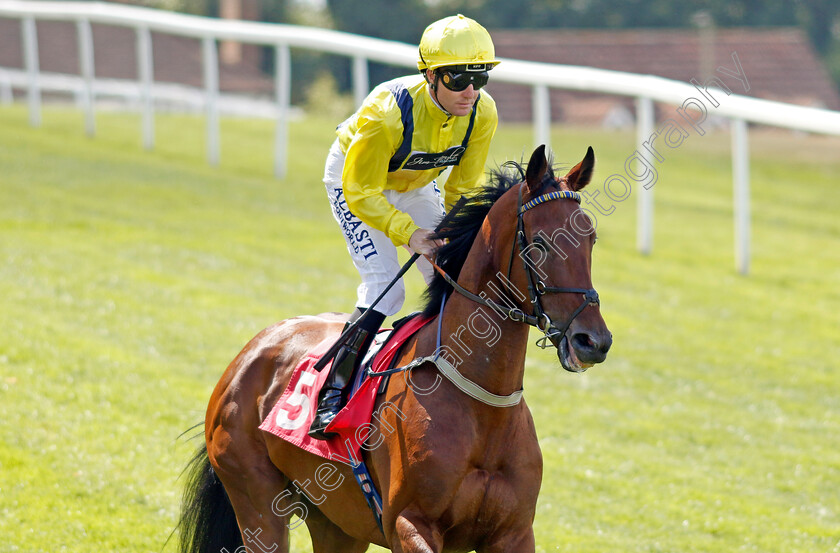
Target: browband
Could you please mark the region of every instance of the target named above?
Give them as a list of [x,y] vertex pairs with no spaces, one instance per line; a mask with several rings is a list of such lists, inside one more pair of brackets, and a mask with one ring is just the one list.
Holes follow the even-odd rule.
[[552,191],[552,192],[539,196],[530,200],[521,206],[519,212],[520,215],[536,206],[548,201],[559,199],[570,199],[574,200],[578,203],[581,203],[581,197],[579,193],[570,191]]

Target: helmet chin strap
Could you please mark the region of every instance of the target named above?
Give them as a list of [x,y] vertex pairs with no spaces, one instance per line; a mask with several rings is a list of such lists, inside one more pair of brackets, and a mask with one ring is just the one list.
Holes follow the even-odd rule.
[[440,78],[438,73],[434,70],[434,82],[428,82],[432,98],[436,106],[444,112],[449,118],[453,115],[445,109],[440,102],[437,96],[437,92]]

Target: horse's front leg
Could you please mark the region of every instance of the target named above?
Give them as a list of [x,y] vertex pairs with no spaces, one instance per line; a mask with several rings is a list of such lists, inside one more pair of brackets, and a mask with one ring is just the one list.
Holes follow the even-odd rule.
[[529,526],[505,532],[504,534],[489,540],[483,545],[476,549],[477,553],[535,553],[535,540],[532,526]]
[[396,517],[394,529],[394,537],[391,541],[392,550],[396,553],[440,553],[443,545],[442,536],[436,525],[430,522],[422,515],[412,511],[406,510]]

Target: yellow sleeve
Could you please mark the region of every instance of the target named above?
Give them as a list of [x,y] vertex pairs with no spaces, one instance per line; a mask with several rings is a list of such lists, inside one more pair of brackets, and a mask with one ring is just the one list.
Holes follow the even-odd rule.
[[478,106],[479,111],[476,115],[476,122],[466,150],[458,165],[454,166],[445,184],[445,204],[448,212],[461,196],[470,192],[485,184],[485,167],[491,141],[497,128],[498,118],[495,102],[487,94],[483,93]]
[[345,197],[350,210],[369,226],[386,234],[396,246],[407,244],[412,233],[419,228],[413,221],[409,215],[399,211],[388,202],[383,193],[387,179],[389,162],[402,140],[402,125],[398,108],[395,114],[384,110],[375,104],[362,108],[357,117],[357,129],[347,149],[342,179]]

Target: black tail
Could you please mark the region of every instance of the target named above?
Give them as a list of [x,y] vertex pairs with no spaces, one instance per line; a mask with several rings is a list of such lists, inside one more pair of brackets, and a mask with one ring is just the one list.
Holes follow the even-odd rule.
[[202,445],[188,465],[185,471],[187,479],[182,500],[181,513],[178,526],[181,535],[179,552],[184,553],[220,553],[224,547],[231,553],[243,544],[233,508],[221,482],[211,466],[207,452],[206,445]]

